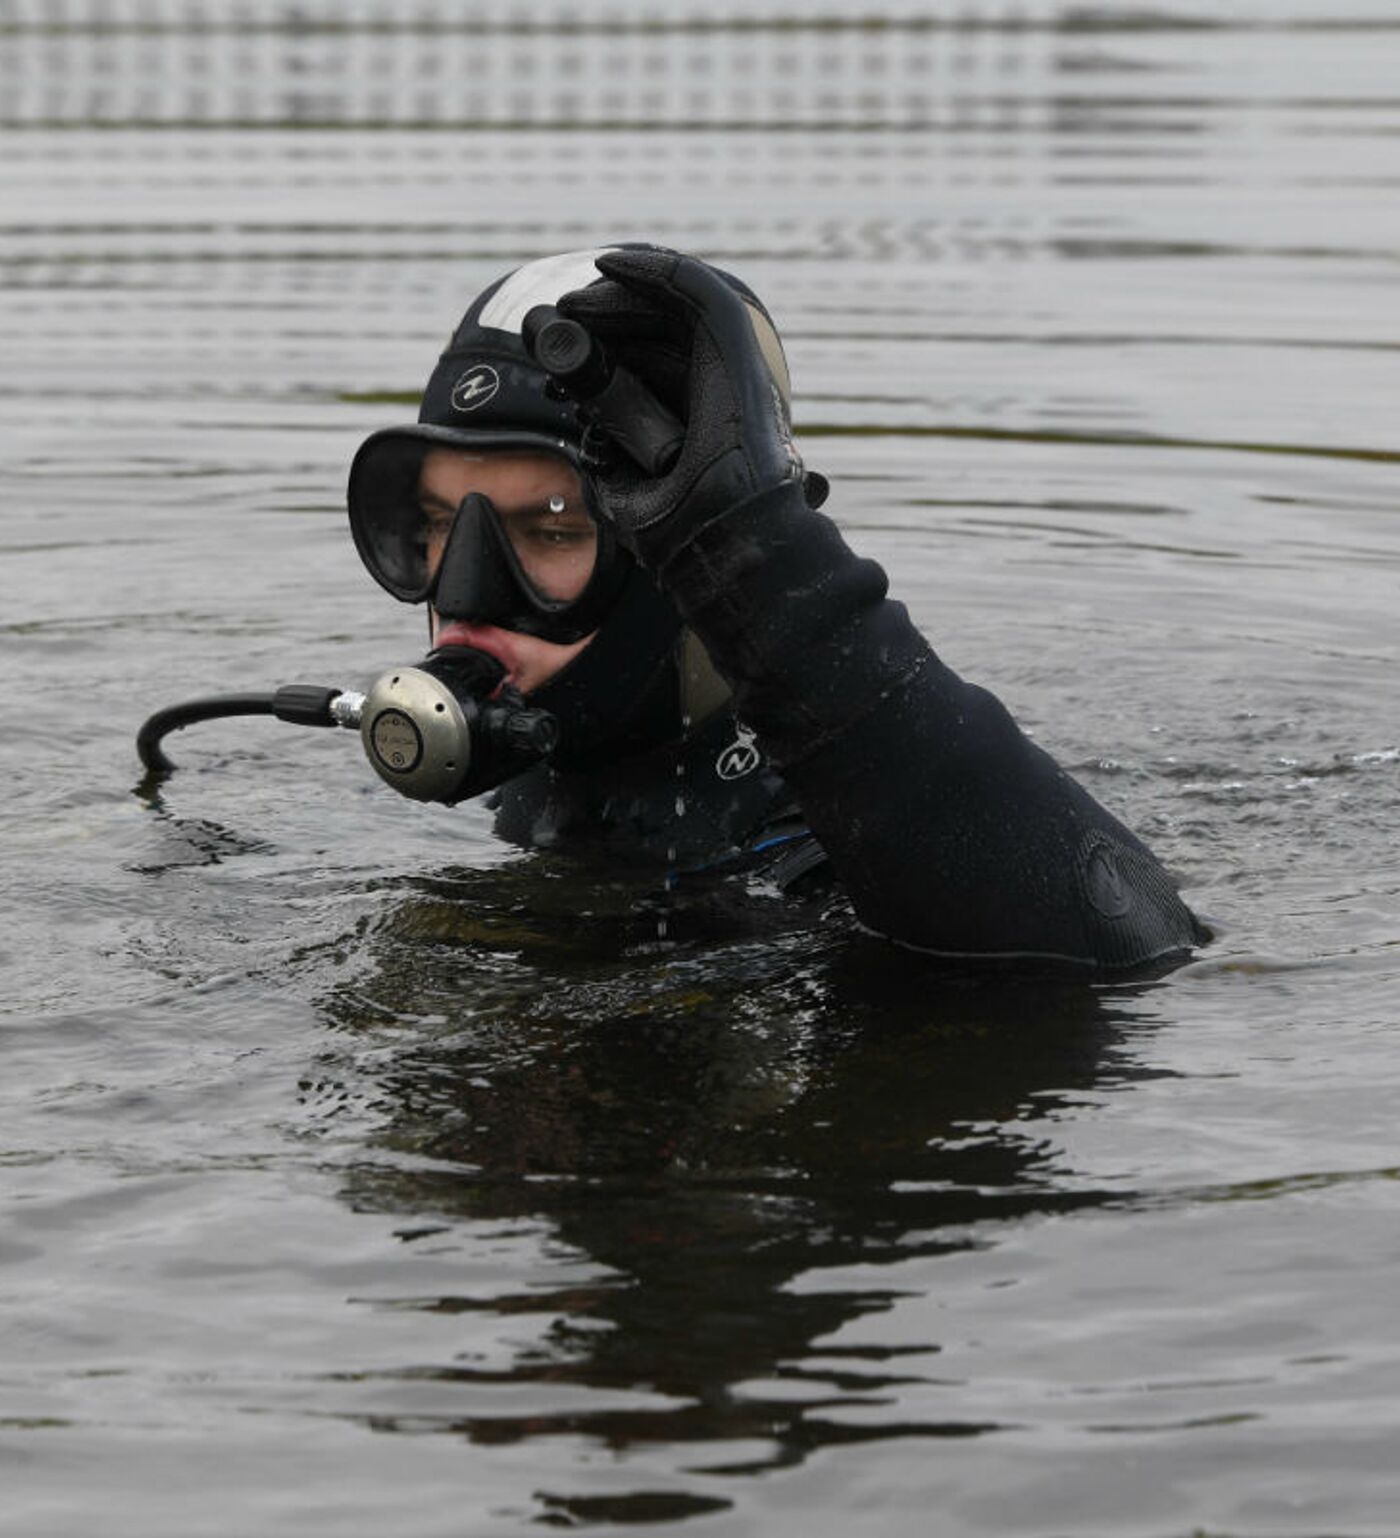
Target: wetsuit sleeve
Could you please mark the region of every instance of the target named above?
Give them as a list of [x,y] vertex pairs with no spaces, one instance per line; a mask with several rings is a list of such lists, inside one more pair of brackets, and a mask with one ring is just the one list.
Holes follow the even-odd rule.
[[1023,734],[994,695],[961,679],[940,661],[900,604],[887,598],[887,577],[875,562],[854,556],[830,519],[808,508],[797,485],[787,485],[761,493],[691,532],[661,562],[657,576],[735,691],[737,710],[796,795],[865,926],[905,945],[946,954],[1055,958],[1097,968],[1132,968],[1180,957],[1205,936],[1151,852]]

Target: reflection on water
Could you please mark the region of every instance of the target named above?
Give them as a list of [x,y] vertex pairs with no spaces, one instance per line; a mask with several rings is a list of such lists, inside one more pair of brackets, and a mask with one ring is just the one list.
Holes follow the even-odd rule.
[[[564,917],[599,895],[575,873],[532,869],[438,878],[393,905],[367,938],[372,973],[326,1003],[329,1024],[352,1035],[387,1018],[432,1023],[373,1073],[373,1096],[387,1119],[377,1141],[435,1164],[354,1171],[341,1193],[356,1209],[394,1214],[408,1243],[441,1246],[456,1226],[542,1225],[590,1279],[488,1292],[467,1272],[466,1291],[374,1296],[379,1309],[548,1317],[548,1331],[508,1363],[417,1365],[407,1375],[455,1385],[533,1384],[602,1390],[599,1407],[376,1415],[376,1430],[455,1432],[488,1447],[555,1435],[585,1436],[617,1451],[646,1443],[715,1444],[700,1460],[710,1473],[749,1474],[798,1464],[824,1449],[873,1439],[965,1437],[999,1429],[981,1421],[878,1414],[890,1387],[925,1382],[939,1347],[840,1347],[827,1344],[849,1322],[887,1309],[894,1294],[880,1267],[979,1245],[975,1226],[1096,1205],[1101,1193],[1056,1188],[1053,1151],[1017,1125],[1032,1103],[1039,1118],[1105,1080],[1123,1084],[1145,1073],[1115,1053],[1133,995],[948,974],[732,891],[671,912],[683,944],[657,946],[654,926],[622,887],[563,934]],[[858,1291],[792,1287],[805,1273],[850,1265],[867,1273]],[[337,1105],[354,1087],[325,1077],[306,1087],[312,1104]],[[653,1397],[621,1410],[607,1396],[625,1388]],[[858,1428],[840,1419],[851,1406],[875,1411]]]
[[[1082,6],[1054,0],[675,6],[584,0],[544,7],[376,0],[0,0],[0,659],[6,670],[0,1118],[0,1440],[8,1522],[23,1535],[439,1534],[626,1523],[721,1533],[947,1532],[1157,1538],[1200,1530],[1302,1538],[1393,1530],[1400,1412],[1388,1278],[1394,1268],[1397,729],[1396,253],[1400,246],[1393,0]],[[421,625],[371,590],[344,532],[343,475],[361,436],[405,415],[465,298],[514,262],[623,235],[688,245],[741,271],[769,301],[788,340],[806,457],[834,481],[832,509],[958,671],[994,687],[1034,734],[1160,851],[1222,936],[1198,964],[1155,986],[1090,990],[939,971],[853,934],[841,912],[730,886],[683,889],[497,844],[485,809],[410,806],[374,783],[349,739],[265,722],[211,723],[174,740],[175,777],[138,787],[134,727],[171,699],[308,678],[353,687],[422,651]]]

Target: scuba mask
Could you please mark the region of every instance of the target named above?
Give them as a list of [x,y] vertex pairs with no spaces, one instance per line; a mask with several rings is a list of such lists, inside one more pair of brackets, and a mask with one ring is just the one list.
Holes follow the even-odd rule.
[[361,558],[378,583],[402,602],[430,602],[440,618],[489,624],[563,645],[594,633],[617,602],[628,579],[631,559],[617,544],[611,528],[589,516],[575,450],[564,441],[546,447],[532,434],[491,435],[493,443],[465,442],[457,435],[420,426],[374,433],[359,450],[351,469],[348,500],[352,533]]

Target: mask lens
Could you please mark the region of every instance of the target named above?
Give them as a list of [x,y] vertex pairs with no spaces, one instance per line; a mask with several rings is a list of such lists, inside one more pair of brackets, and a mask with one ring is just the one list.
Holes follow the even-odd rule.
[[596,562],[598,543],[597,528],[585,510],[577,477],[568,471],[566,478],[574,482],[514,504],[497,501],[496,513],[523,576],[538,597],[546,603],[570,603],[577,599],[588,585]]
[[364,442],[352,465],[348,491],[350,521],[358,553],[375,580],[402,602],[430,602],[439,618],[494,626],[569,645],[598,629],[622,593],[632,564],[606,527],[600,528],[589,515],[581,474],[567,448],[540,445],[537,435],[504,436],[480,446],[444,429],[388,429]]
[[360,556],[375,579],[397,598],[419,602],[426,594],[430,581],[429,561],[432,530],[418,493],[424,451],[422,443],[386,437],[370,440],[357,456],[351,471],[348,499],[352,531]]
[[487,591],[499,588],[499,578],[524,586],[527,606],[546,610],[575,601],[588,586],[598,559],[598,530],[586,510],[579,475],[566,459],[531,448],[474,450],[388,433],[369,439],[355,459],[350,478],[349,507],[352,530],[362,560],[379,583],[401,600],[419,602],[430,596],[464,500],[474,492],[488,499],[493,509],[500,540],[454,542],[470,563],[493,562],[515,572],[477,573]]

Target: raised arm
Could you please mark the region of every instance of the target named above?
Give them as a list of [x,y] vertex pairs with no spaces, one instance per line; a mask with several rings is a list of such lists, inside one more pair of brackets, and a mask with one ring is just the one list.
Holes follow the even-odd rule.
[[674,252],[626,250],[598,260],[607,281],[572,295],[564,304],[688,423],[681,457],[665,477],[647,477],[619,454],[594,467],[594,506],[657,579],[732,686],[739,713],[794,791],[864,924],[901,944],[952,955],[1054,958],[1096,968],[1127,969],[1184,957],[1204,934],[1147,848],[1020,731],[998,700],[944,667],[899,603],[889,600],[884,571],[851,551],[832,522],[808,504],[776,371],[783,366],[771,325],[757,302],[712,267]]

